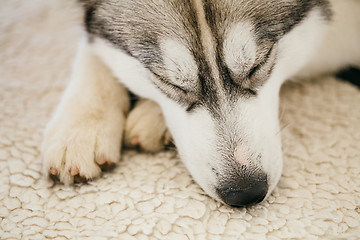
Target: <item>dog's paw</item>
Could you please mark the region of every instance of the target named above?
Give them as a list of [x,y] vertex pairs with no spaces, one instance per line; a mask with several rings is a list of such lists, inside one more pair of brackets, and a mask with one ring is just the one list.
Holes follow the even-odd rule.
[[67,184],[87,181],[97,177],[101,174],[101,170],[110,170],[120,158],[121,139],[123,128],[120,123],[126,121],[115,116],[115,119],[105,119],[101,117],[88,116],[81,119],[77,118],[76,121],[70,121],[63,118],[51,122],[46,131],[42,148],[43,158],[43,171],[52,178]]
[[134,148],[139,148],[145,151],[152,152],[156,152],[161,150],[168,146],[172,146],[172,138],[170,133],[167,128],[162,112],[158,104],[150,100],[146,99],[140,99],[133,108],[130,112],[128,117],[126,121],[124,142],[126,147]]

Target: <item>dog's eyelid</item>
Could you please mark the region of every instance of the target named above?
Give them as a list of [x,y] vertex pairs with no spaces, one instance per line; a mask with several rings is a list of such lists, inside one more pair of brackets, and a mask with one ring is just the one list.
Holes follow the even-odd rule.
[[166,83],[173,88],[173,89],[178,90],[184,93],[185,94],[187,94],[189,92],[186,88],[185,90],[184,88],[169,82]]
[[261,68],[268,60],[267,56],[265,59],[250,69],[250,70],[247,75],[247,78],[251,79]]
[[191,112],[197,107],[199,103],[197,102],[193,102],[187,107],[186,112]]
[[262,65],[263,64],[259,64],[257,65],[250,70],[248,74],[248,78],[252,78],[253,75],[254,77],[254,75],[259,69]]
[[274,44],[275,45],[274,43],[270,48],[268,52],[265,54],[265,58],[259,63],[250,69],[249,73],[248,74],[248,78],[252,78],[257,72],[257,71],[261,69],[261,67],[265,65],[269,60],[271,54],[274,48]]
[[257,90],[251,89],[252,88],[247,88],[244,90],[252,96],[256,96],[257,94]]
[[180,91],[185,94],[186,94],[190,91],[189,90],[184,88],[184,87],[177,85],[173,83],[167,79],[154,72],[152,73],[163,83],[169,87],[176,91]]

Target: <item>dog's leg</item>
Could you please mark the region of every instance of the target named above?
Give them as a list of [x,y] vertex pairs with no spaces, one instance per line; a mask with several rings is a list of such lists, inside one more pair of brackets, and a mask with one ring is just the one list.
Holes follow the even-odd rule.
[[129,114],[126,122],[125,135],[124,142],[126,147],[139,147],[143,150],[151,152],[155,152],[161,150],[166,146],[171,144],[171,135],[167,128],[162,112],[158,104],[150,100],[146,99],[140,99],[136,104]]
[[110,71],[91,51],[91,46],[86,43],[82,43],[79,48],[72,75],[71,81],[63,96],[62,100],[54,116],[48,125],[45,134],[42,148],[43,160],[43,167],[45,172],[59,179],[66,184],[70,183],[94,178],[100,175],[101,171],[113,165],[119,160],[122,136],[125,124],[125,116],[129,108],[129,97],[127,91],[112,75]]

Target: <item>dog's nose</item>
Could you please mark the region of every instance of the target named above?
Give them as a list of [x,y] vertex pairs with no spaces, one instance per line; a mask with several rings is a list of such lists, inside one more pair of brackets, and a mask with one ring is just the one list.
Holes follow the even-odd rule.
[[227,204],[234,207],[242,207],[250,205],[261,202],[266,196],[268,190],[268,186],[266,178],[264,180],[256,181],[252,182],[248,188],[240,189],[239,187],[231,185],[227,185],[217,190],[222,200]]

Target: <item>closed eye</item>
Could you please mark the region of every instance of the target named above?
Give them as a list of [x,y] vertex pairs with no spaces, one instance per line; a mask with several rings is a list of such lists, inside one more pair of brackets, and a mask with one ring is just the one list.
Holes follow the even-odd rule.
[[181,91],[185,94],[189,93],[187,92],[189,91],[177,85],[173,84],[169,82],[164,82],[165,84],[169,86],[175,90]]
[[252,78],[262,66],[266,64],[269,58],[272,51],[274,45],[272,45],[268,52],[266,54],[264,59],[258,64],[251,69],[248,74],[248,78]]
[[263,64],[261,63],[257,65],[251,69],[248,75],[248,78],[252,78],[252,77],[257,71],[261,66]]
[[189,112],[193,111],[199,104],[197,102],[193,102],[187,107],[186,111]]
[[256,96],[257,95],[257,91],[250,88],[245,88],[244,90],[248,93],[253,96]]
[[199,103],[197,99],[196,90],[196,88],[191,89],[187,89],[182,86],[173,83],[167,79],[162,77],[159,75],[153,72],[153,73],[158,81],[154,81],[153,84],[169,98],[179,103],[185,108],[187,112],[191,112]]
[[[172,89],[180,91],[185,94],[189,93],[188,92],[188,90],[184,89],[185,88],[179,86],[172,83],[166,79],[162,77],[154,72],[151,72],[159,79],[161,79],[161,82],[166,85]],[[159,85],[158,87],[162,90],[163,90]]]

